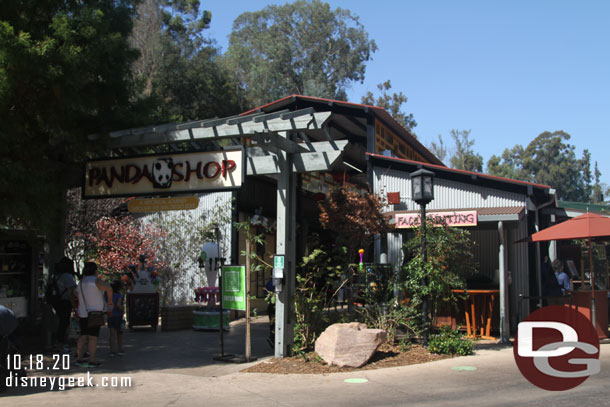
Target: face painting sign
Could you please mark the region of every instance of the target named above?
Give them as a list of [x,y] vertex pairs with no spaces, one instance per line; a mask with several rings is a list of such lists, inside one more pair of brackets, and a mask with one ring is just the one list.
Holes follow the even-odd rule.
[[95,160],[86,162],[83,193],[85,198],[101,198],[144,195],[169,195],[188,192],[198,192],[240,188],[245,176],[245,170],[242,150],[224,151],[155,155],[106,160]]
[[[431,212],[426,215],[426,221],[435,226],[442,226],[444,225],[453,227],[464,226],[477,226],[477,211],[452,211],[450,212]],[[421,218],[419,213],[400,213],[395,215],[395,228],[413,228],[421,226]]]

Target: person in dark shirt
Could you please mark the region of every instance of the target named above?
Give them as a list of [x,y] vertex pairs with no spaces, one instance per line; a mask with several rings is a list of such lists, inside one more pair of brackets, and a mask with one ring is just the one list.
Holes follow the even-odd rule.
[[8,374],[8,370],[5,365],[7,360],[9,343],[9,336],[14,332],[18,325],[18,321],[13,312],[6,307],[0,305],[0,392],[6,391],[6,378]]

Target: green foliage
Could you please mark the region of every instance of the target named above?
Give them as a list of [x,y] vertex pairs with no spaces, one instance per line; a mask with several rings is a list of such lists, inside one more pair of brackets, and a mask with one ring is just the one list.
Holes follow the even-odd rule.
[[242,107],[254,107],[291,94],[299,94],[345,100],[345,91],[351,82],[364,80],[365,64],[377,48],[355,16],[348,11],[338,8],[332,11],[328,4],[318,0],[306,1],[301,0],[282,5],[270,5],[259,11],[242,13],[234,22],[227,54],[232,73],[243,92]]
[[584,178],[580,161],[575,157],[574,147],[566,142],[570,139],[570,135],[562,131],[557,131],[553,133],[544,132],[531,142],[525,150],[523,161],[523,167],[532,181],[537,183],[554,186],[560,199],[582,202],[587,202],[589,198],[585,194]]
[[414,306],[419,307],[423,296],[427,295],[432,306],[431,311],[433,317],[442,307],[455,306],[459,298],[452,290],[465,288],[465,281],[467,277],[477,271],[477,266],[474,260],[473,251],[474,242],[470,239],[468,230],[443,226],[439,227],[431,227],[427,221],[426,238],[427,256],[428,260],[424,266],[422,259],[421,246],[422,238],[420,228],[413,237],[404,244],[403,248],[405,260],[401,279],[404,283],[406,294],[411,300]]
[[399,327],[410,337],[418,336],[420,332],[421,313],[410,303],[400,303],[393,293],[397,287],[392,268],[379,265],[370,265],[363,271],[359,273],[357,280],[360,284],[355,284],[355,289],[361,291],[362,306],[357,308],[356,311],[364,323],[369,327],[386,331],[388,343],[394,343],[396,332]]
[[528,177],[522,167],[522,161],[524,154],[524,149],[522,145],[517,145],[510,149],[505,149],[501,157],[493,155],[488,161],[487,166],[487,171],[489,174],[511,179],[522,180],[528,180]]
[[478,172],[482,172],[483,166],[483,159],[481,155],[474,152],[472,148],[475,142],[474,139],[470,139],[470,130],[451,130],[450,134],[454,141],[456,147],[455,154],[450,158],[450,163],[453,168],[470,171]]
[[412,114],[407,114],[401,110],[403,104],[407,103],[408,98],[401,92],[397,93],[395,92],[391,95],[388,93],[392,87],[389,79],[388,81],[378,84],[377,87],[382,94],[382,95],[375,99],[373,93],[369,91],[366,95],[362,97],[361,102],[364,104],[378,106],[383,108],[391,114],[393,118],[397,120],[404,128],[412,132],[417,123]]
[[81,162],[86,156],[87,134],[128,127],[141,118],[134,94],[135,88],[130,69],[131,63],[137,58],[137,51],[131,48],[126,40],[131,30],[134,11],[134,1],[125,0],[113,1],[102,0],[80,1],[28,1],[4,1],[0,10],[0,162],[0,224],[16,220],[24,227],[43,228],[45,232],[57,232],[56,224],[61,215],[64,200],[63,189],[71,184],[76,185],[80,182],[80,171],[69,166],[74,162]]
[[352,186],[345,185],[331,190],[327,198],[319,202],[318,207],[320,211],[319,219],[322,226],[326,229],[334,233],[335,240],[346,247],[347,263],[355,262],[359,248],[368,247],[375,235],[391,231],[392,227],[383,211],[386,204],[385,198],[380,195],[376,195],[367,191],[362,191]]
[[311,254],[302,258],[302,263],[298,266],[296,278],[295,303],[294,353],[301,354],[312,349],[319,334],[328,326],[329,316],[326,311],[336,296],[340,287],[347,282],[342,276],[342,271],[333,257],[323,250],[318,248],[313,250]]
[[471,341],[462,338],[461,334],[456,330],[450,330],[452,329],[444,325],[441,329],[440,334],[432,335],[428,345],[428,349],[431,353],[456,355],[464,356],[473,354],[473,345]]
[[[487,164],[487,170],[489,174],[515,179],[549,185],[556,189],[559,199],[577,202],[598,202],[602,196],[603,186],[598,182],[601,175],[598,170],[592,175],[591,170],[590,154],[586,149],[581,159],[576,158],[575,147],[569,144],[570,135],[563,131],[556,131],[552,133],[547,131],[542,133],[528,144],[527,148],[517,145],[511,149],[506,149],[501,157],[492,156]],[[596,184],[591,185],[594,179]]]
[[370,328],[381,329],[386,332],[388,344],[394,343],[397,329],[400,328],[410,337],[417,337],[421,331],[421,312],[410,304],[399,304],[396,297],[387,303],[377,302],[367,302],[364,306],[357,309],[357,311],[363,319],[364,323]]
[[133,64],[133,69],[142,87],[142,94],[156,103],[156,109],[153,121],[180,121],[202,119],[218,116],[223,117],[239,113],[234,85],[224,67],[219,61],[218,49],[203,35],[211,23],[211,15],[210,11],[200,9],[200,2],[196,0],[145,0],[138,7],[138,14],[130,41],[140,50],[140,58]]
[[438,137],[438,143],[434,141],[431,142],[427,147],[433,155],[437,157],[440,161],[444,162],[445,158],[446,158],[448,153],[447,148],[443,140],[441,135],[440,134],[436,137]]

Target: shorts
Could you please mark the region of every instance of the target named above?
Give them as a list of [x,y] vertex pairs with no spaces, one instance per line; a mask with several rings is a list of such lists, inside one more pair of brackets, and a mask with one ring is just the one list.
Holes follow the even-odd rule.
[[124,325],[122,316],[112,316],[108,317],[108,327],[114,329],[115,329],[120,333],[124,332],[123,331],[123,327]]
[[100,326],[94,327],[88,327],[88,323],[87,325],[88,318],[82,318],[82,316],[79,320],[80,334],[82,336],[89,336],[98,337],[99,335],[100,330]]

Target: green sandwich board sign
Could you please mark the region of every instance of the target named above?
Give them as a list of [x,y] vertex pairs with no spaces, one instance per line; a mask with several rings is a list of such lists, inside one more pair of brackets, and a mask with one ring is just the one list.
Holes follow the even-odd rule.
[[222,266],[222,289],[223,309],[246,311],[245,266]]

